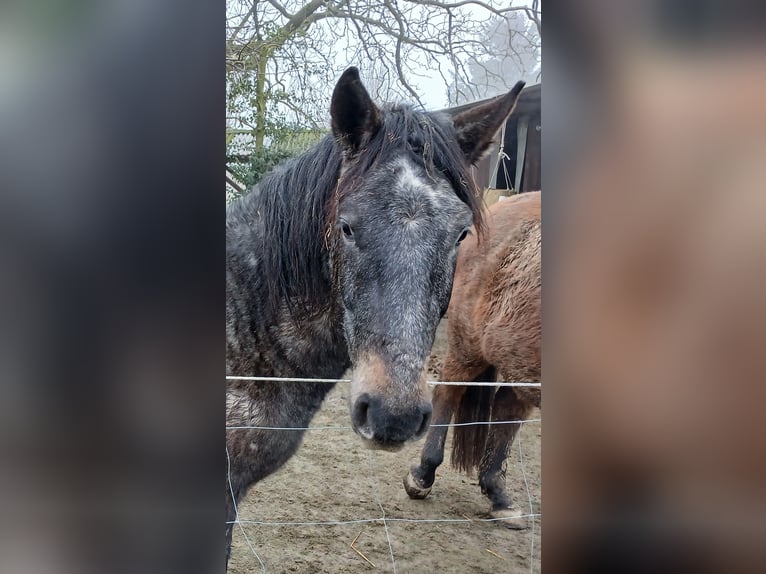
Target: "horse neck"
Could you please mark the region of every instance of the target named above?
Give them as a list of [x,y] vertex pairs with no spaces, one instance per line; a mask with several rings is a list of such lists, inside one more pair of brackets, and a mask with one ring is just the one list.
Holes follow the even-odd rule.
[[[289,302],[282,295],[275,304],[267,295],[269,289],[261,255],[268,249],[274,249],[273,240],[267,231],[270,223],[258,216],[258,190],[240,200],[234,211],[227,215],[227,337],[232,343],[227,351],[228,371],[236,375],[325,378],[339,378],[349,363],[337,297],[331,285],[331,271],[329,258],[326,254],[321,261],[316,261],[330,296],[314,302]],[[312,389],[311,395],[324,394],[331,389],[330,384]]]

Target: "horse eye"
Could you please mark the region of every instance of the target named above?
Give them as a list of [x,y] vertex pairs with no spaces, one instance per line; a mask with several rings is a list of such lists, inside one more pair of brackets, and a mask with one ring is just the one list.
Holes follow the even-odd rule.
[[458,239],[456,243],[456,245],[458,245],[466,238],[469,233],[469,229],[464,229],[466,230],[463,230]]
[[350,225],[346,222],[342,222],[341,227],[342,231],[345,236],[349,238],[353,236],[353,231]]

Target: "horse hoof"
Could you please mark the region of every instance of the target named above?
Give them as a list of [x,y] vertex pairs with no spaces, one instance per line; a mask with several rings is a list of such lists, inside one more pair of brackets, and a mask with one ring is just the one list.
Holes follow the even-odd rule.
[[431,487],[424,488],[420,486],[410,472],[404,478],[403,482],[405,490],[411,499],[424,499],[431,493]]
[[493,510],[490,513],[490,517],[494,519],[502,519],[497,521],[506,527],[515,530],[523,530],[528,528],[528,524],[521,511],[508,508],[503,508],[499,509]]

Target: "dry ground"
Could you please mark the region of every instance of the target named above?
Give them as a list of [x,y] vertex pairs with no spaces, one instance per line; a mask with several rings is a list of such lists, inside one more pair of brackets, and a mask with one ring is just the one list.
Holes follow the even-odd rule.
[[[512,531],[495,522],[476,522],[486,516],[489,504],[477,485],[476,478],[458,474],[446,463],[439,469],[433,491],[425,501],[410,501],[403,488],[402,480],[412,462],[418,459],[424,441],[409,445],[401,452],[391,453],[366,450],[351,429],[327,430],[317,429],[308,432],[298,453],[280,471],[258,484],[240,504],[240,520],[266,522],[352,521],[382,516],[379,500],[387,518],[428,519],[457,519],[465,522],[387,522],[396,570],[399,574],[436,572],[462,574],[540,572],[540,519],[535,519],[534,530]],[[343,574],[394,571],[385,528],[382,522],[358,523],[337,525],[271,525],[243,524],[244,530],[268,573],[322,573]],[[540,512],[540,423],[528,423],[523,426],[507,460],[508,488],[516,505],[524,511]],[[350,426],[347,401],[348,384],[339,384],[329,395],[311,427]],[[236,526],[229,570],[231,574],[257,573],[264,571]],[[432,358],[432,372],[436,373],[445,349],[444,321],[438,332]],[[349,546],[358,537],[354,546],[373,564],[368,563]],[[523,458],[524,475],[520,462],[519,444]],[[539,410],[531,415],[539,419]],[[530,497],[525,486],[525,473]]]

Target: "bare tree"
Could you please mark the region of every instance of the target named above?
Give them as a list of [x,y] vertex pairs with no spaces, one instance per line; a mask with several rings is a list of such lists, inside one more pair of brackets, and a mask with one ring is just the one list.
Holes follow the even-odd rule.
[[421,104],[419,82],[441,76],[445,90],[458,79],[467,83],[472,77],[468,67],[471,57],[486,49],[486,24],[491,17],[500,19],[512,13],[539,26],[539,1],[517,5],[491,0],[312,0],[307,3],[294,0],[228,0],[227,51],[228,126],[251,132],[256,150],[262,149],[271,135],[285,125],[311,128],[326,124],[326,104],[333,81],[346,66],[359,65],[371,90],[381,100],[403,99]]
[[461,104],[501,94],[506,91],[519,79],[531,84],[540,80],[541,74],[541,42],[539,33],[540,19],[538,13],[532,21],[525,13],[513,12],[500,17],[494,16],[481,27],[484,43],[464,61],[463,74],[456,74],[450,88],[450,104]]

